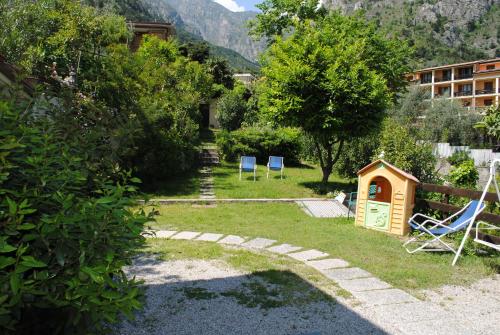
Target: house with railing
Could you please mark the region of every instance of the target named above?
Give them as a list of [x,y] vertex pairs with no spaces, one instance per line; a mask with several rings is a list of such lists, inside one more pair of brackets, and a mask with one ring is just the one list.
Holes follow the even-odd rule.
[[429,90],[431,99],[441,98],[458,100],[464,106],[473,109],[486,107],[499,104],[500,94],[500,57],[495,59],[483,60],[441,66],[422,69],[408,75],[408,80],[413,83]]

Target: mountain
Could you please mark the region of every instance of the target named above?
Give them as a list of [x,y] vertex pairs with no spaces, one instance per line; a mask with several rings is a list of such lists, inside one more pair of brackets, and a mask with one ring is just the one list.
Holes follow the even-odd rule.
[[[186,24],[180,14],[165,0],[84,0],[85,3],[98,8],[104,8],[125,16],[128,20],[135,21],[162,22],[170,22],[174,24],[176,28],[177,37],[181,43],[192,42],[200,42],[204,41],[208,42],[210,49],[212,55],[226,59],[235,72],[246,72],[257,73],[260,67],[253,61],[249,60],[233,49],[225,47],[224,43],[216,44],[212,40],[207,38],[201,34],[200,25],[193,26]],[[218,5],[226,12],[233,13]],[[178,1],[170,1],[175,4]]]
[[356,10],[363,10],[367,18],[374,21],[386,34],[407,39],[410,45],[415,48],[415,66],[431,66],[487,58],[500,57],[500,0],[353,0],[322,0],[323,5],[330,9],[339,9],[347,13],[351,13]]

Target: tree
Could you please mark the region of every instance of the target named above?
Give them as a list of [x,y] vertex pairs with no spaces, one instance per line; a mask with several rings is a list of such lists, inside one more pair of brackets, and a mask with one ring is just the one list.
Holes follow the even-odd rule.
[[497,106],[492,106],[487,109],[485,114],[483,118],[480,122],[476,123],[475,128],[484,130],[486,134],[494,139],[498,143],[500,136],[500,105],[495,105]]
[[319,0],[306,0],[302,1],[292,0],[266,0],[255,6],[262,11],[257,15],[255,20],[249,22],[250,34],[256,38],[260,38],[265,37],[273,43],[275,36],[281,36],[294,26],[297,21],[301,21],[315,19],[325,16],[327,12],[322,6],[319,6]]
[[217,57],[208,59],[206,64],[209,70],[209,72],[212,76],[215,84],[220,85],[227,89],[232,90],[234,87],[234,83],[233,72],[231,68],[226,59]]
[[240,128],[244,120],[247,109],[247,103],[248,97],[246,87],[242,84],[237,84],[232,91],[227,91],[219,100],[217,104],[217,112],[216,116],[220,125],[223,129],[231,131]]
[[404,43],[386,39],[378,34],[374,26],[368,24],[358,16],[344,16],[337,12],[333,12],[317,22],[309,20],[295,25],[294,32],[288,37],[277,37],[276,42],[271,45],[262,58],[264,80],[262,82],[261,106],[263,111],[271,121],[279,124],[300,127],[313,138],[318,153],[318,157],[323,173],[322,181],[326,183],[341,153],[345,143],[354,138],[358,138],[377,128],[384,116],[384,111],[390,104],[395,92],[402,88],[403,74],[408,70],[406,66],[407,55]]
[[417,141],[411,134],[408,127],[397,123],[392,119],[388,118],[384,122],[380,137],[380,144],[372,159],[382,158],[397,167],[412,174],[422,182],[433,182],[435,179],[435,167],[436,159],[432,152],[432,148],[429,144],[423,143],[417,143]]

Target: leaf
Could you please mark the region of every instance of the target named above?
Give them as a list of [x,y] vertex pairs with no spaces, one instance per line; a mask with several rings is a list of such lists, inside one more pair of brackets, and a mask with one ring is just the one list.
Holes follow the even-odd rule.
[[46,267],[47,265],[43,262],[36,260],[34,257],[30,256],[23,256],[20,264],[30,267],[38,268],[41,267]]
[[27,224],[18,225],[17,228],[19,230],[28,230],[32,229],[36,227],[36,225],[31,223],[25,223]]
[[10,285],[11,289],[16,296],[19,291],[21,284],[20,278],[18,274],[13,273],[10,278]]
[[105,197],[97,199],[96,203],[99,204],[106,204],[111,203],[116,200],[115,199],[110,197]]
[[17,210],[17,204],[12,200],[8,197],[6,197],[7,202],[9,207],[9,213],[12,217],[13,216],[16,214]]
[[5,243],[5,239],[1,239],[3,240],[0,240],[0,253],[6,253],[11,252],[17,249],[17,248],[11,245],[6,242]]
[[94,282],[98,283],[102,283],[103,281],[102,275],[97,272],[93,269],[89,267],[83,267],[81,271],[89,275]]
[[0,256],[0,269],[2,269],[10,265],[15,264],[15,258],[11,257]]

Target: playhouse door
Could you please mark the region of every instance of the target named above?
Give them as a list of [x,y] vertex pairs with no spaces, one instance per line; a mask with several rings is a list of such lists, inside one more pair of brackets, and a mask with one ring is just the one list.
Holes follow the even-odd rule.
[[365,226],[369,228],[374,228],[384,230],[388,230],[389,226],[390,207],[390,203],[373,201],[368,200],[366,205],[366,209]]

